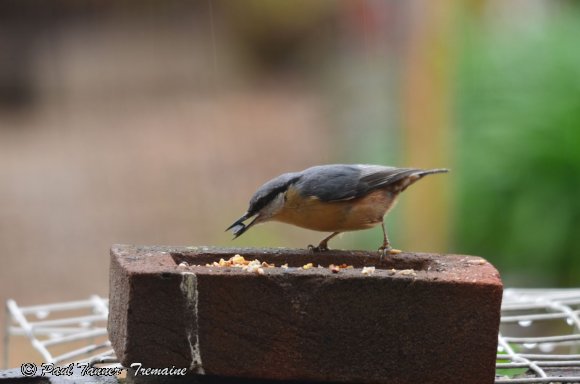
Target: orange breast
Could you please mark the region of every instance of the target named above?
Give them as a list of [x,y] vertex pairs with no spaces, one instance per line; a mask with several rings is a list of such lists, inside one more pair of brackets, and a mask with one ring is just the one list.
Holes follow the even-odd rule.
[[328,232],[340,232],[364,229],[370,228],[381,223],[383,217],[394,202],[393,196],[384,190],[376,190],[361,198],[332,202],[325,202],[313,197],[302,197],[295,189],[291,188],[286,193],[286,202],[283,209],[270,219],[309,229]]

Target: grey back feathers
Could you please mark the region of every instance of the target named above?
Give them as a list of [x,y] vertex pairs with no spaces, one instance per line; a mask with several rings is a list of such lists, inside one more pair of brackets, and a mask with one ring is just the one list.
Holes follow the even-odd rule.
[[427,174],[434,173],[447,172],[446,169],[425,170],[410,168],[400,168],[376,165],[354,164],[331,164],[311,167],[301,172],[285,173],[267,182],[259,188],[250,201],[248,212],[248,217],[257,213],[274,199],[278,194],[287,190],[290,185],[294,184],[297,190],[305,197],[314,197],[327,202],[352,199],[364,196],[375,189],[394,184],[412,175],[421,177]]
[[443,172],[447,170],[425,170],[410,168],[400,168],[376,165],[356,164],[352,165],[340,164],[332,165],[316,166],[303,171],[301,176],[296,182],[298,190],[305,196],[313,196],[325,202],[354,199],[364,196],[376,189],[388,186],[396,183],[414,174],[421,176],[431,173],[438,172]]

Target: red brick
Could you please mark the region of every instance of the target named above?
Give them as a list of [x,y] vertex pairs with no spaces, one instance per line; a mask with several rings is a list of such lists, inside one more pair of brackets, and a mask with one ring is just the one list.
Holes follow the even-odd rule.
[[[109,335],[120,361],[126,366],[138,361],[146,367],[187,367],[196,372],[219,376],[264,379],[373,383],[493,383],[502,291],[502,284],[497,270],[483,259],[470,256],[404,253],[388,256],[381,261],[375,252],[330,251],[321,253],[289,249],[241,249],[197,247],[140,247],[118,245],[111,250]],[[234,254],[275,264],[277,268],[264,268],[264,274],[252,273],[231,267],[205,267],[206,263],[230,258]],[[355,267],[335,273],[325,267],[343,263]],[[367,275],[361,273],[362,266],[376,266],[375,274]],[[308,263],[325,266],[306,270],[300,267]],[[183,261],[201,266],[183,268],[178,265]],[[291,268],[279,268],[287,262]]]

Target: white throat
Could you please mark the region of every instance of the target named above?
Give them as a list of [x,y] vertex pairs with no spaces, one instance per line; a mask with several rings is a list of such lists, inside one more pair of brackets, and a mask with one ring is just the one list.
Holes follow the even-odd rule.
[[259,221],[262,222],[267,221],[273,216],[277,214],[283,207],[285,202],[284,199],[285,192],[281,192],[275,196],[274,199],[262,209],[259,214]]

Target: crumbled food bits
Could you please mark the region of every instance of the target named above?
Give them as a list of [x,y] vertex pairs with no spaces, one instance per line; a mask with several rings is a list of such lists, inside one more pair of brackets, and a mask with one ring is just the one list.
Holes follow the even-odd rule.
[[309,264],[305,264],[302,268],[306,270],[309,269],[313,268],[313,263],[307,263]]
[[232,264],[236,264],[249,265],[247,264],[251,263],[242,256],[238,254],[235,255],[228,260],[232,262]]
[[266,262],[262,262],[261,266],[265,268],[273,268],[276,266],[273,264],[269,264]]
[[344,269],[351,269],[355,268],[351,265],[348,265],[344,263],[339,265],[331,264],[328,268],[332,271],[330,272],[337,273]]
[[341,268],[339,267],[341,266],[337,266],[333,264],[329,265],[329,270],[333,273],[339,273]]
[[397,249],[392,249],[388,251],[388,253],[393,254],[398,254],[402,252],[401,250]]
[[289,268],[287,263],[280,266],[282,267],[280,268],[284,269],[288,269]]
[[242,269],[246,270],[248,272],[252,272],[259,273],[258,270],[259,269],[261,268],[261,264],[259,260],[256,259],[250,262],[249,262],[247,266],[242,267]]
[[405,269],[405,270],[398,271],[400,275],[409,276],[416,276],[416,272],[412,269]]
[[177,266],[180,268],[188,268],[189,266],[190,265],[186,262],[182,262]]
[[468,263],[470,264],[477,265],[481,265],[486,264],[486,260],[482,259],[477,259],[475,260],[469,260]]
[[370,275],[374,274],[375,270],[375,267],[373,266],[369,267],[363,267],[361,273],[365,275]]
[[242,256],[237,254],[226,260],[222,258],[217,262],[210,263],[206,264],[206,267],[232,267],[239,268],[250,273],[265,274],[264,268],[272,268],[276,266],[273,264],[269,264],[266,262],[262,262],[256,259],[251,261],[247,260]]

